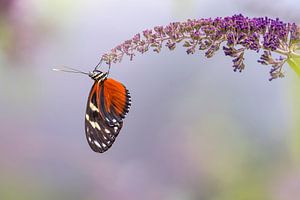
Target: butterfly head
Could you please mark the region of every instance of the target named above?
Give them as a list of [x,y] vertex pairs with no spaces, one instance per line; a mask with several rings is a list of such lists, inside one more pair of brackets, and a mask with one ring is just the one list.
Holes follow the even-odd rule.
[[105,80],[107,78],[108,74],[107,72],[103,72],[99,70],[95,70],[91,72],[89,72],[89,78],[90,76],[93,80],[97,81],[101,81],[100,82]]

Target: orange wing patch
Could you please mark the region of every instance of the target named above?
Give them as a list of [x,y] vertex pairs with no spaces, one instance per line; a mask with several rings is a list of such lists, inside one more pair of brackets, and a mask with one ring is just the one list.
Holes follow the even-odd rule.
[[119,117],[124,118],[129,109],[130,103],[130,98],[128,90],[126,89],[124,85],[119,82],[109,78],[107,78],[103,83],[103,93],[105,101],[104,102],[104,108],[105,106],[107,112],[110,113],[114,112]]

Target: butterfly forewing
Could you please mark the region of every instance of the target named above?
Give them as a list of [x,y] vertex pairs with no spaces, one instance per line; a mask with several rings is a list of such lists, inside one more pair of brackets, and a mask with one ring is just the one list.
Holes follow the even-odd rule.
[[114,142],[121,129],[123,125],[123,119],[128,111],[130,106],[130,98],[129,93],[125,86],[118,82],[112,79],[106,79],[99,81],[95,81],[89,95],[87,104],[85,122],[85,128],[87,140],[91,148],[96,152],[104,152],[110,148]]

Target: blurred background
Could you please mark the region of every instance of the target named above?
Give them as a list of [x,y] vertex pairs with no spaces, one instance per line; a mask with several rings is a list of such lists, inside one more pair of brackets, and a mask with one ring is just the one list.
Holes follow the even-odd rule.
[[278,17],[285,21],[300,24],[300,5],[298,0],[279,1],[237,0],[220,1],[214,0],[125,0],[0,0],[0,200],[67,199],[97,200],[101,199],[164,200],[299,200],[300,193],[300,80],[286,65],[287,77],[269,82],[269,69],[255,62],[260,57],[255,53],[247,51],[246,70],[241,74],[232,72],[231,60],[220,51],[211,59],[206,59],[202,52],[186,56],[185,49],[180,47],[170,53],[166,48],[159,54],[152,52],[136,56],[133,62],[125,58],[123,62],[112,67],[111,76],[125,84],[131,93],[133,103],[122,130],[112,148],[104,154],[96,154],[88,147],[84,131],[84,120],[87,97],[93,82],[88,76],[53,72],[53,66],[66,65],[86,71],[93,70],[101,55],[120,43],[145,29],[175,21],[183,21],[189,18],[228,16],[241,13],[249,17],[260,16]]

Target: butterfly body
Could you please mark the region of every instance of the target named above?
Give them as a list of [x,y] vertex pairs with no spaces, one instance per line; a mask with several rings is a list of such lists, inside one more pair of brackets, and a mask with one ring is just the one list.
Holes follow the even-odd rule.
[[108,74],[95,69],[94,71],[89,73],[89,75],[94,81],[94,83],[89,94],[86,108],[85,123],[85,127],[86,137],[89,144],[93,151],[97,152],[102,153],[106,151],[111,147],[119,133],[123,125],[123,120],[128,112],[131,104],[131,101],[129,93],[125,86],[119,82],[113,79],[107,77]]

